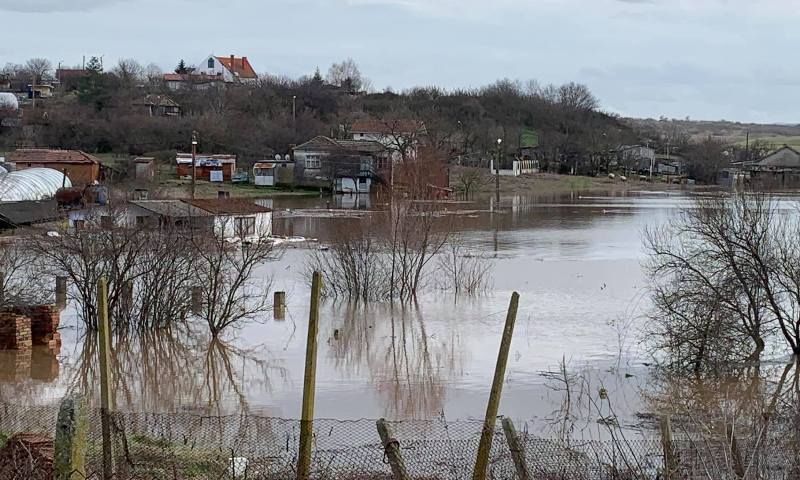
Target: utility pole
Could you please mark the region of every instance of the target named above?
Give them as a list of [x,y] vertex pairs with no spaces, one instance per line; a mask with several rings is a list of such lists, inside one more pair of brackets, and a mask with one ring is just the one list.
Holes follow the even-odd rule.
[[293,129],[296,136],[296,95],[293,95],[292,100],[292,111]]
[[746,133],[746,153],[745,160],[746,162],[750,160],[749,149],[749,129]]
[[196,131],[192,131],[192,139],[191,143],[192,147],[192,168],[191,191],[191,199],[195,199],[196,183],[196,148],[197,144]]

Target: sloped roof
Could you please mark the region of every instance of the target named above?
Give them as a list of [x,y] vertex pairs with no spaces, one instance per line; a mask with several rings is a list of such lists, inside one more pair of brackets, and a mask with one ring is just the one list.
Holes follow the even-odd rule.
[[294,147],[294,150],[331,151],[335,151],[377,153],[385,150],[387,148],[378,142],[367,140],[337,140],[324,136],[319,135],[304,143]]
[[212,216],[210,213],[180,200],[140,200],[138,201],[130,201],[130,203],[141,208],[161,216],[177,218],[190,217],[205,217]]
[[400,134],[424,133],[425,129],[424,123],[420,121],[409,119],[369,119],[354,122],[351,128],[351,132],[356,133]]
[[214,57],[227,69],[239,78],[257,78],[257,74],[246,57],[233,57],[233,68],[231,65],[231,57],[218,56]]
[[166,95],[150,94],[135,103],[138,105],[144,105],[166,107],[180,107],[180,105]]
[[254,214],[271,212],[272,209],[258,205],[252,200],[237,198],[219,198],[217,199],[205,199],[183,200],[185,202],[209,213],[217,215],[221,215]]
[[797,150],[789,146],[785,146],[767,156],[754,164],[761,167],[786,168],[800,168],[800,152]]
[[8,155],[8,161],[13,162],[46,164],[50,163],[87,164],[100,164],[101,162],[96,157],[79,150],[40,149],[27,148],[25,149],[18,149]]

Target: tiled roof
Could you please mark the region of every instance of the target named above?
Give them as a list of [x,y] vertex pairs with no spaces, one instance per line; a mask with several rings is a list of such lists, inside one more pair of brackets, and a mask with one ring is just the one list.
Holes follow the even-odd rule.
[[422,133],[426,130],[423,122],[409,119],[369,119],[354,122],[351,128],[351,132],[356,133],[361,133],[400,134]]
[[[247,57],[231,57],[217,56],[216,59],[227,69],[239,78],[257,78],[257,74],[247,59]],[[231,58],[233,58],[233,67],[231,67]]]
[[219,198],[217,199],[205,199],[183,200],[185,202],[196,207],[212,214],[219,215],[254,214],[271,212],[272,209],[258,205],[251,200],[236,198]]
[[317,136],[302,144],[294,147],[294,150],[331,151],[339,151],[360,152],[377,153],[386,149],[380,142],[365,140],[337,140],[324,136]]
[[40,149],[18,149],[8,155],[9,162],[32,163],[37,163],[41,164],[52,163],[58,163],[87,164],[89,163],[100,164],[100,161],[95,157],[82,151],[76,150]]

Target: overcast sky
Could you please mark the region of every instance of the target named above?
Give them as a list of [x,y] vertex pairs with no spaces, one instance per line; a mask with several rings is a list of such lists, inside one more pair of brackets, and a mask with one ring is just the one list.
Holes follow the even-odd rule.
[[559,83],[573,80],[586,83],[599,98],[604,109],[627,116],[658,117],[800,123],[800,64],[796,55],[800,41],[800,0],[222,0],[0,0],[0,64],[41,56],[69,65],[80,64],[83,55],[103,55],[106,67],[123,57],[133,57],[145,64],[152,62],[170,71],[183,57],[189,65],[199,63],[207,54],[247,56],[259,73],[295,76],[312,73],[318,65],[324,74],[330,63],[351,56],[379,90],[389,86],[396,90],[421,85],[437,85],[447,88],[479,86],[503,78]]

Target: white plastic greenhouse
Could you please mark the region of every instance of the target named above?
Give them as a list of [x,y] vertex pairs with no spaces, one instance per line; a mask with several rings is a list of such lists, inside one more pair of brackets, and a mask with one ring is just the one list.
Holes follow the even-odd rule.
[[70,180],[61,172],[54,169],[44,168],[32,168],[23,170],[0,174],[0,201],[21,201],[42,200],[52,198],[59,188],[72,186]]

